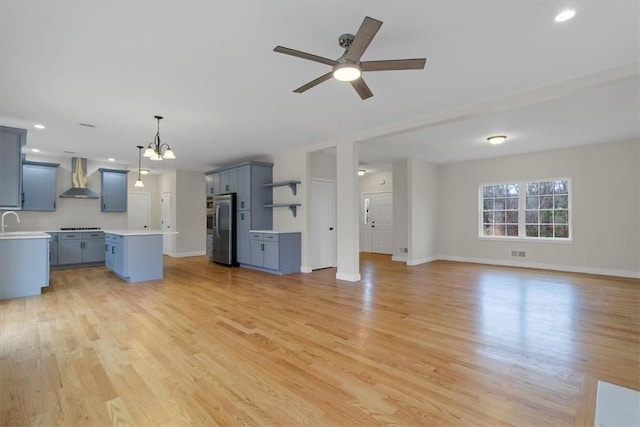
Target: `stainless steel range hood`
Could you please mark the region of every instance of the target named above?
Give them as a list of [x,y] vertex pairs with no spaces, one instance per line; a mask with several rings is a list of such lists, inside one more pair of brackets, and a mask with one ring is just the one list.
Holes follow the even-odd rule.
[[72,157],[72,187],[58,197],[65,198],[97,199],[99,196],[91,190],[87,188],[87,184],[88,180],[87,175],[87,159],[85,158]]

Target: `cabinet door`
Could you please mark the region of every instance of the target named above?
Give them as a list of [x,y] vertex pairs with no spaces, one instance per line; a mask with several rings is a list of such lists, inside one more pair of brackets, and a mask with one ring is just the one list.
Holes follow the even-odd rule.
[[221,183],[220,185],[221,179],[221,175],[220,173],[217,173],[213,174],[213,193],[214,195],[218,195],[222,193],[221,188]]
[[227,171],[227,182],[226,191],[224,192],[232,193],[237,192],[238,185],[238,181],[237,174],[238,170],[239,169],[235,168]]
[[98,239],[89,239],[83,241],[84,245],[84,262],[88,263],[92,263],[105,261],[105,243],[104,239],[96,238]]
[[265,241],[263,248],[264,248],[263,255],[264,256],[263,265],[266,269],[267,268],[278,270],[279,268],[279,246],[278,242],[271,242]]
[[126,172],[101,171],[102,175],[101,197],[102,199],[102,212],[127,212],[127,177]]
[[53,266],[58,265],[58,250],[57,233],[47,233],[51,235],[51,237],[49,241],[50,245],[50,255],[49,257],[50,261],[50,265]]
[[250,211],[237,211],[236,214],[237,219],[236,236],[236,258],[238,263],[248,264],[251,263],[251,256],[250,233],[249,233],[251,222]]
[[250,264],[253,265],[262,267],[264,262],[264,257],[263,253],[264,247],[264,242],[257,240],[250,240]]
[[111,251],[111,246],[110,242],[106,239],[104,248],[105,250],[104,256],[105,260],[105,264],[109,269],[113,270],[113,257]]
[[57,166],[41,164],[25,163],[23,166],[23,202],[22,209],[28,211],[56,211],[56,180]]
[[58,245],[58,265],[73,264],[79,264],[83,262],[83,257],[82,240],[59,240]]
[[21,210],[22,184],[21,148],[26,142],[26,130],[2,126],[0,126],[0,208]]
[[237,195],[237,210],[248,210],[251,208],[250,203],[250,197],[251,189],[250,185],[251,173],[250,165],[246,165],[237,169],[237,187],[236,191]]
[[207,175],[205,176],[206,186],[206,195],[211,195],[215,194],[214,191],[214,176],[212,173],[211,175]]

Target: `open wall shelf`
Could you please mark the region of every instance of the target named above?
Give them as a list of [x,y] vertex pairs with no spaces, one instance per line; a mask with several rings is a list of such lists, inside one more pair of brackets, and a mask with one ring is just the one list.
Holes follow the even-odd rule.
[[297,191],[297,185],[302,183],[300,182],[302,181],[294,180],[288,180],[290,181],[271,182],[273,183],[264,184],[264,187],[282,187],[286,186],[290,187],[291,190],[294,196],[296,195]]
[[297,207],[302,205],[299,203],[291,203],[289,204],[273,204],[263,205],[263,207],[272,208],[278,208],[285,207],[290,209],[294,218],[295,217],[297,216]]

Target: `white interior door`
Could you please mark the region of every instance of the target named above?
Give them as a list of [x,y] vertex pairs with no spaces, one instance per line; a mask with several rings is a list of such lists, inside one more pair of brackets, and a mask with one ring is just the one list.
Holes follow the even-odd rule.
[[313,270],[318,269],[336,266],[335,257],[336,248],[335,229],[335,185],[333,181],[317,179],[311,179],[310,208],[310,240],[311,244],[310,255],[310,265]]
[[128,228],[132,230],[138,230],[149,229],[150,219],[150,193],[146,192],[128,192],[128,206],[127,210],[128,224]]
[[[172,219],[171,216],[171,192],[163,192],[161,200],[161,230],[164,232],[168,231],[172,231],[171,226]],[[172,241],[173,243],[172,235],[165,234],[163,237],[163,254],[169,255],[173,253],[173,248]]]
[[392,193],[386,192],[384,193],[363,193],[361,200],[361,251],[388,254],[392,254],[392,209],[393,211]]

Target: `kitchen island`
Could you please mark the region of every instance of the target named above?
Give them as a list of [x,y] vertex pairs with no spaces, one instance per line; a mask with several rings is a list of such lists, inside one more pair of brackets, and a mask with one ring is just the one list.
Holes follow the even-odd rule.
[[49,243],[50,235],[43,232],[8,232],[0,234],[0,299],[4,299],[36,295],[41,294],[41,288],[49,286]]
[[159,230],[104,230],[105,238],[105,265],[122,279],[131,282],[163,279],[163,232]]

